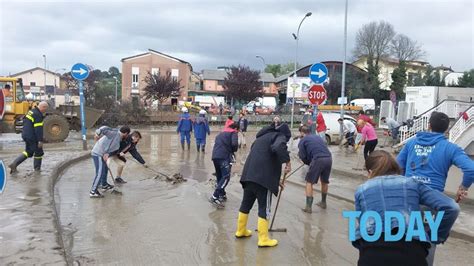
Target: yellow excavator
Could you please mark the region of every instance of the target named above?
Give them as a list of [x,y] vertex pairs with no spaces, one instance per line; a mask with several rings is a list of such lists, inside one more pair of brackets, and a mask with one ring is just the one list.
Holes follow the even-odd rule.
[[[23,118],[30,109],[35,107],[40,102],[32,100],[27,100],[24,92],[21,78],[4,77],[0,77],[0,89],[2,89],[2,97],[0,97],[0,108],[3,112],[3,116],[0,120],[0,133],[12,132],[21,133],[23,125]],[[70,130],[81,131],[80,114],[80,105],[68,104],[61,105],[56,109],[50,105],[50,107],[46,113],[43,129],[44,131],[43,135],[46,142],[60,142],[65,140],[68,136]],[[85,108],[86,124],[86,128],[91,128],[105,111],[88,107]]]

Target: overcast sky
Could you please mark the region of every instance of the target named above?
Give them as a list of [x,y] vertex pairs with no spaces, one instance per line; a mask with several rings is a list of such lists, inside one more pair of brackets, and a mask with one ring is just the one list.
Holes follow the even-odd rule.
[[[160,1],[38,1],[0,0],[0,76],[43,65],[43,53],[47,58],[47,68],[54,71],[64,68],[69,69],[75,62],[82,62],[104,70],[111,66],[121,67],[121,58],[145,52],[149,47],[192,63],[195,72],[227,65],[244,64],[260,70],[264,65],[254,56],[262,55],[268,64],[293,62],[296,44],[290,33],[295,32],[301,19],[310,11],[314,14],[305,20],[301,28],[298,61],[303,65],[326,60],[343,60],[343,38],[344,0],[301,0],[267,1],[251,0],[246,1],[216,0],[182,1],[178,0]],[[425,60],[436,66],[440,65],[451,66],[456,72],[474,68],[474,18],[473,0],[366,0],[349,0],[348,31],[348,57],[350,61],[355,34],[362,24],[375,20],[384,20],[394,25],[396,31],[409,36],[422,44],[427,53]]]

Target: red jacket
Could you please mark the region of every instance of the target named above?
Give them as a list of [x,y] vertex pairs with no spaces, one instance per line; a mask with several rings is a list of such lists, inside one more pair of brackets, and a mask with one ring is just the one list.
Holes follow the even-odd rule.
[[316,130],[318,133],[321,132],[326,131],[327,129],[324,118],[321,112],[318,112],[316,120],[317,126]]

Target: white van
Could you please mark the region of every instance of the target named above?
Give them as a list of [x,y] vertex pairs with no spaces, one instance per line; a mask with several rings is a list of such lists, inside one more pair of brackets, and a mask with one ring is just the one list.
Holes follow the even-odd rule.
[[[338,144],[340,139],[340,125],[338,121],[340,117],[340,113],[338,112],[322,112],[325,123],[327,128],[326,133],[326,140],[328,144],[333,143]],[[355,125],[357,125],[356,119],[348,115],[344,115],[344,120],[348,120],[350,121]],[[304,121],[305,117],[303,117]]]
[[361,106],[364,112],[371,111],[375,111],[375,103],[374,99],[355,99],[350,102],[351,107],[352,106]]

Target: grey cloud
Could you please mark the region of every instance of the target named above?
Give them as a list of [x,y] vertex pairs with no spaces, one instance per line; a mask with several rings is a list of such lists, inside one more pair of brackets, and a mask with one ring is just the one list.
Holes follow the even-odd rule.
[[[285,63],[294,61],[295,43],[291,36],[304,14],[310,10],[314,14],[302,25],[298,60],[302,65],[324,60],[342,60],[343,23],[344,1],[219,1],[141,1],[135,2],[111,1],[70,3],[63,1],[45,3],[19,2],[8,1],[1,4],[1,9],[10,11],[1,13],[0,74],[12,73],[31,67],[42,60],[41,55],[47,53],[49,69],[68,68],[77,61],[82,61],[102,70],[114,65],[120,67],[120,58],[143,52],[150,48],[167,53],[191,62],[195,70],[223,65],[245,64],[258,69],[262,69],[262,63],[254,57],[258,54],[264,56],[267,63]],[[385,20],[393,24],[396,30],[407,35],[423,44],[428,53],[427,60],[435,64],[451,65],[457,70],[464,70],[474,66],[472,48],[472,3],[468,1],[374,1],[350,0],[348,32],[348,57],[353,47],[355,33],[361,25],[373,20]]]

